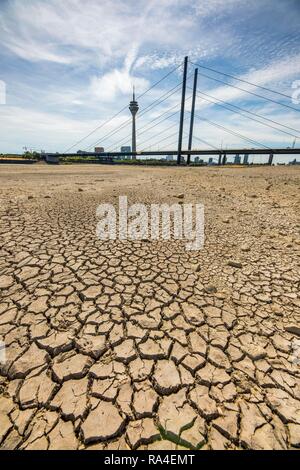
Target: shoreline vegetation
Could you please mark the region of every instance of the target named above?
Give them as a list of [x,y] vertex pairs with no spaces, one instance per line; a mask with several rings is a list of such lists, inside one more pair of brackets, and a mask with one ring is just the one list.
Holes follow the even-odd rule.
[[[61,157],[59,164],[67,165],[74,164],[99,164],[101,165],[106,164],[110,165],[119,164],[123,165],[164,166],[177,166],[176,158],[172,161],[168,161],[160,159],[135,159],[133,160],[124,158],[122,159],[115,159],[111,162],[101,160],[92,156],[81,157],[81,155],[75,156]],[[44,160],[38,152],[27,152],[23,154],[0,154],[0,163],[33,163],[44,162]],[[254,163],[252,162],[246,165],[227,162],[225,167],[236,168],[266,166],[268,163]],[[204,167],[208,166],[219,167],[224,165],[210,164],[204,161],[205,162],[191,162],[189,166],[194,167]],[[289,164],[280,163],[277,165],[287,165]],[[181,166],[187,166],[183,161]]]

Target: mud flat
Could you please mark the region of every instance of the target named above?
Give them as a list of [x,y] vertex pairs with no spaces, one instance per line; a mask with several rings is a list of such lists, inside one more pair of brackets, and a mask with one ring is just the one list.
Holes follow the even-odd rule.
[[[6,356],[0,367],[0,449],[179,449],[183,448],[198,449],[288,449],[300,446],[300,429],[299,232],[299,194],[300,168],[279,167],[251,168],[149,168],[85,165],[51,167],[41,164],[28,167],[0,165],[0,337]],[[205,247],[198,251],[186,251],[182,241],[99,241],[95,235],[97,205],[104,201],[117,204],[119,195],[127,195],[130,202],[158,203],[201,202],[205,207]]]

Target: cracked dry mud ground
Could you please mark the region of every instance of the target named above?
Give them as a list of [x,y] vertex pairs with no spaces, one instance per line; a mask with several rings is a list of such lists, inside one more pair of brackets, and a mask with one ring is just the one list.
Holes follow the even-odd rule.
[[[248,449],[289,449],[300,447],[300,366],[295,345],[299,339],[299,169],[282,167],[241,169],[145,168],[111,167],[83,165],[51,167],[42,164],[31,167],[0,166],[1,221],[0,296],[0,338],[5,342],[7,359],[0,369],[0,449]],[[130,202],[177,202],[179,193],[185,193],[185,202],[204,202],[206,215],[206,242],[203,250],[186,252],[182,242],[100,242],[95,236],[95,209],[100,202],[117,202],[117,196],[127,194]]]

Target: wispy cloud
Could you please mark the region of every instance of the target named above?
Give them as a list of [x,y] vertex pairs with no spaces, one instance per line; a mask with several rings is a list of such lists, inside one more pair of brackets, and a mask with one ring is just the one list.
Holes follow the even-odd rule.
[[126,56],[123,67],[119,68],[120,69],[115,68],[101,76],[92,78],[91,85],[91,91],[93,95],[103,101],[114,101],[119,94],[123,94],[130,95],[134,84],[141,94],[149,86],[149,82],[147,79],[135,76],[131,72],[137,56],[137,49],[134,45],[132,49]]

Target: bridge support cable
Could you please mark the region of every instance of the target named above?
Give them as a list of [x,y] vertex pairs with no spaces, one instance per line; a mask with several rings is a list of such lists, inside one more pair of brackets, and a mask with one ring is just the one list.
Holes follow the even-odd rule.
[[[220,149],[207,141],[203,139],[198,137],[195,135],[193,135],[193,139],[197,139],[196,140],[201,142],[205,144],[214,150],[217,150],[215,151],[220,152],[219,158],[219,162],[220,162],[221,157],[221,153]],[[189,162],[188,164],[190,164]],[[217,163],[219,164],[221,163],[219,163]]]
[[[155,127],[168,119],[177,114],[180,110],[177,110],[160,121],[147,129],[146,129],[138,135],[141,135]],[[184,101],[187,101],[191,99],[191,96],[185,99],[187,100]],[[178,105],[177,103],[173,108],[177,107]],[[149,125],[155,120],[153,120],[147,125]]]
[[[178,124],[176,121],[175,123],[170,126],[157,134],[155,135],[157,136],[163,134],[169,130],[179,125]],[[160,143],[161,142],[166,140],[166,138],[174,136],[177,133],[175,133],[171,135],[173,136],[169,136],[165,138],[158,140],[157,142],[151,143],[151,147],[152,147]],[[149,138],[140,144],[141,149],[143,145],[150,140],[153,137]],[[142,149],[141,151],[143,152],[147,150],[148,149]],[[185,122],[187,119],[187,117],[185,117],[184,120]],[[177,134],[178,136],[178,133]]]
[[[223,104],[234,108],[248,114],[255,116],[272,123],[290,130],[297,134],[300,134],[300,130],[294,128],[278,122],[274,120],[260,114],[250,111],[228,102],[220,99],[208,94],[201,91],[197,90],[197,93],[213,99]],[[290,134],[294,136],[296,134]],[[216,104],[218,103],[213,103]]]
[[[147,127],[141,132],[139,132],[138,137],[146,132],[147,132],[160,124],[173,116],[179,112],[179,110],[178,110],[171,114],[170,114],[160,121],[153,125],[154,126],[149,127],[149,125],[161,116],[159,116],[153,119],[146,125],[143,127]],[[171,108],[173,108],[173,109],[178,107],[178,104],[177,104]],[[114,144],[114,146],[118,145],[118,142]],[[124,138],[122,141],[122,144],[124,144]],[[130,137],[131,136],[127,136],[128,140]],[[165,114],[164,112],[162,115]]]
[[203,118],[201,118],[195,114],[196,117],[200,120],[208,123],[213,126],[221,129],[231,134],[240,138],[253,144],[259,145],[259,146],[269,150],[271,151],[273,150],[269,147],[257,141],[245,136],[244,135],[237,132],[231,130],[219,124],[207,119]]
[[[177,131],[175,132],[174,133],[169,135],[162,139],[161,139],[158,141],[150,145],[152,146],[150,147],[161,144],[161,142],[165,142],[164,141],[173,137],[179,134],[178,133]],[[143,149],[142,152],[147,152],[147,149]],[[173,127],[175,127],[174,125]]]
[[[162,131],[155,135],[158,136],[164,134],[164,133],[173,128],[177,126],[175,125],[178,125],[178,123],[175,123],[173,124]],[[150,137],[143,141],[139,146],[142,150],[140,151],[144,151],[148,149],[146,148],[144,148],[145,143],[151,141],[152,137]],[[158,141],[154,143],[151,143],[151,147],[156,144],[160,142]],[[164,138],[163,140],[165,140]]]
[[[119,115],[125,110],[129,107],[126,103],[126,106],[123,107],[116,113],[111,117],[101,124],[95,128],[90,132],[82,138],[76,142],[66,150],[62,153],[67,153],[77,145],[85,140],[97,131],[99,130],[109,123]],[[160,79],[151,86],[144,92],[138,96],[137,95],[137,99],[139,99],[146,95],[149,92],[155,87],[161,83],[164,80],[181,67],[182,63],[179,64],[179,65],[175,67]]]
[[[105,140],[105,139],[110,137],[126,127],[126,125],[131,124],[133,118],[129,118],[125,121],[124,125],[121,125],[115,129],[114,129],[105,135],[103,136],[91,145],[85,148],[87,149],[92,148],[94,147]],[[160,101],[162,102],[164,101],[178,91],[176,90],[170,94],[168,93],[175,88],[179,88],[181,84],[180,82],[178,85],[162,95],[163,96],[169,94],[168,96],[162,100]],[[140,116],[142,116],[152,109],[155,105],[153,107],[153,103],[152,103],[146,107],[141,113]],[[131,138],[131,133],[130,136]]]
[[207,145],[213,149],[217,151],[220,151],[220,149],[215,146],[212,144],[211,144],[205,140],[194,135],[193,138]]
[[[139,129],[139,130],[144,129],[143,131],[138,133],[138,137],[139,136],[143,134],[160,123],[170,118],[178,112],[181,110],[179,110],[169,115],[164,119],[162,120],[158,123],[153,126],[149,127],[153,122],[167,114],[178,106],[177,102],[175,105],[170,108],[166,111],[152,119],[152,120],[140,128]],[[129,139],[131,135],[132,134],[128,134],[128,135],[119,141],[118,141],[109,148],[114,148],[114,149],[121,145],[125,145],[126,144],[125,139]],[[185,100],[187,101],[191,99],[191,95]]]
[[126,127],[131,125],[132,121],[131,117],[130,119],[129,117],[125,122],[115,129],[113,129],[108,133],[104,135],[101,139],[91,145],[88,145],[84,150],[86,151],[95,147],[100,143],[104,142],[105,140],[109,139],[116,134],[126,128]]
[[[131,136],[131,134],[128,134],[127,136],[116,142],[110,146],[109,146],[108,150],[109,152],[112,148],[114,150],[123,145],[126,145],[129,140]],[[160,115],[155,118],[151,121],[140,128],[138,129],[140,130],[148,127],[150,123],[154,122],[157,119],[161,117],[170,112],[170,110],[175,109],[175,107],[179,107],[177,103],[176,105]],[[139,136],[148,131],[148,129],[146,129],[142,132],[139,132]],[[172,114],[167,117],[170,117],[176,113],[172,113]],[[126,142],[125,140],[126,138]]]
[[264,90],[278,95],[282,96],[291,100],[291,96],[285,94],[281,92],[276,91],[270,88],[260,85],[254,83],[244,79],[240,78],[237,77],[224,72],[219,71],[215,69],[205,66],[201,65],[197,63],[191,62],[191,64],[192,64],[203,69],[208,70],[213,72],[233,79],[247,84]]
[[[160,104],[168,99],[173,95],[178,92],[178,90],[182,84],[182,82],[180,82],[180,83],[170,89],[155,100],[151,103],[145,108],[143,109],[139,115],[139,119],[143,117],[147,113]],[[107,133],[105,136],[95,142],[92,146],[90,144],[87,148],[87,149],[95,146],[104,140],[108,135]],[[128,135],[130,136],[122,138],[122,142],[124,142],[124,139],[131,137],[131,134]],[[125,122],[127,123],[131,123],[131,118],[130,118]],[[122,127],[116,129],[116,131],[121,130],[124,128]],[[111,134],[113,131],[113,135],[115,134],[114,130],[108,133]]]
[[177,148],[176,147],[176,145],[178,142],[177,138],[176,140],[172,141],[172,143],[168,144],[161,149],[162,151],[166,150],[166,151],[171,147]]
[[128,106],[126,105],[119,111],[110,118],[100,125],[94,129],[88,134],[81,139],[79,140],[63,152],[64,153],[69,153],[70,151],[71,150],[80,143],[84,141],[98,130],[100,129],[110,122],[123,112]]
[[[152,147],[163,142],[167,139],[172,137],[177,134],[178,136],[178,132],[174,132],[174,134],[168,135],[169,136],[162,138],[164,139],[159,139],[158,141],[151,144],[151,148]],[[171,127],[175,127],[175,125],[173,125],[168,128],[169,129],[164,129],[163,133],[164,132],[167,132]],[[187,117],[185,117],[184,120],[185,121],[189,118]],[[146,152],[146,149],[143,149],[142,152]],[[146,141],[144,141],[142,145],[143,145]],[[175,124],[178,125],[178,123]]]
[[254,92],[237,86],[232,84],[233,83],[228,83],[224,81],[210,76],[202,73],[198,72],[199,75],[214,81],[222,84],[223,85],[231,87],[249,94],[255,96],[273,103],[293,110],[294,111],[300,112],[300,110],[294,107],[267,97]]
[[[202,95],[208,96],[207,94],[199,91],[197,91],[197,96],[205,101],[206,101],[215,105],[223,108],[227,110],[240,115],[255,122],[256,122],[280,132],[290,136],[294,138],[299,137],[300,139],[300,132],[295,129],[295,133],[291,133],[284,130],[271,125],[265,122],[263,122],[258,119],[256,119],[245,114],[244,113],[255,114],[248,111],[242,108],[240,108],[229,103],[227,103],[229,105],[227,106],[224,105],[220,103],[226,103],[222,100],[213,97],[214,101],[210,99],[203,96]],[[261,118],[270,121],[274,122],[278,125],[285,127],[288,127],[281,124],[263,117],[264,116],[257,115]],[[228,106],[231,106],[235,108],[239,109],[244,112],[237,111],[228,107]],[[298,135],[297,133],[298,131],[299,133]]]
[[[144,130],[144,131],[139,133],[139,136],[145,133],[146,133],[153,128],[157,126],[163,122],[167,120],[178,113],[180,111],[178,110],[176,111],[163,119],[155,124],[149,128]],[[177,104],[176,106],[178,106]]]

